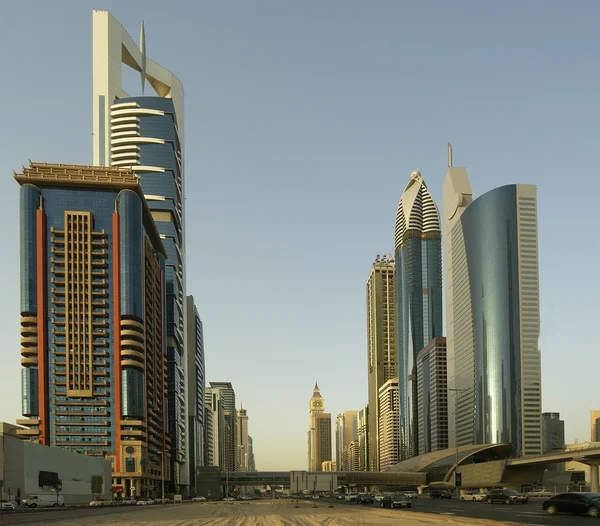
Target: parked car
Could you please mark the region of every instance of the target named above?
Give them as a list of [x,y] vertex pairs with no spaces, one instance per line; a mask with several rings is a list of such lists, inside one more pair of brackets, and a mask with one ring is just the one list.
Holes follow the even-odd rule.
[[411,508],[412,506],[411,500],[404,494],[396,494],[394,495],[385,495],[381,503],[381,507],[398,508]]
[[446,490],[439,490],[433,489],[435,490],[430,490],[429,493],[431,499],[450,499],[452,498],[452,494],[450,491]]
[[31,495],[26,498],[22,500],[22,506],[32,508],[41,507],[53,507],[64,506],[64,497],[61,495],[55,496],[57,495],[48,494],[46,495]]
[[418,492],[414,491],[406,491],[408,492],[404,492],[404,495],[411,499],[419,498],[419,496]]
[[358,502],[358,495],[356,494],[349,494],[345,496],[345,500],[348,502]]
[[500,502],[506,504],[517,503],[526,504],[529,500],[528,496],[518,492],[514,490],[506,489],[496,489],[490,490],[487,494],[487,502],[491,504]]
[[374,500],[376,502],[380,502],[384,499],[384,495],[382,494],[377,494],[379,495],[375,495]]
[[6,500],[2,500],[0,503],[0,504],[2,511],[11,511],[15,509],[14,504],[11,502]]
[[142,499],[137,501],[136,505],[141,506],[145,506],[149,504],[150,503],[146,500],[145,500]]
[[369,494],[360,494],[357,499],[357,503],[367,505],[373,504],[374,500],[373,496]]
[[586,514],[591,517],[600,517],[600,494],[596,493],[575,492],[558,494],[543,502],[542,507],[548,513],[552,515],[559,513]]
[[487,499],[487,494],[480,492],[478,492],[468,491],[461,495],[460,500],[463,501],[486,501]]
[[191,500],[194,502],[201,502],[206,501],[206,498],[202,496],[196,496],[198,497],[193,497]]
[[136,505],[137,502],[135,498],[131,497],[129,498],[124,499],[120,502],[124,505]]
[[96,507],[113,506],[113,500],[97,499],[92,501],[89,504],[89,506]]

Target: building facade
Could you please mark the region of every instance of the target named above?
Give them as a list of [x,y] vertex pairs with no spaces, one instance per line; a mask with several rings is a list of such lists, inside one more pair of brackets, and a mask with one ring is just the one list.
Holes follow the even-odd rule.
[[542,423],[543,427],[542,431],[543,445],[543,453],[549,452],[562,449],[565,444],[565,431],[564,420],[560,420],[560,414],[553,412],[544,412],[542,415]]
[[[184,138],[183,113],[183,87],[178,78],[146,56],[143,23],[138,46],[134,43],[120,23],[106,11],[93,11],[93,116],[94,164],[131,168],[141,179],[141,185],[167,253],[165,278],[166,292],[168,384],[168,422],[171,447],[171,468],[175,486],[169,489],[187,492],[190,468],[187,464],[188,418],[186,391],[186,367],[188,362],[185,341],[185,274],[183,150]],[[140,72],[142,93],[147,81],[157,96],[130,97],[122,88],[122,64]]]
[[237,440],[238,448],[238,466],[237,471],[250,471],[249,466],[249,458],[250,452],[249,447],[248,424],[248,418],[247,411],[240,404],[240,408],[237,413],[237,430],[238,436]]
[[[470,314],[459,317],[455,300],[453,324],[454,339],[452,376],[448,383],[461,390],[458,399],[449,399],[449,406],[456,414],[455,423],[459,445],[477,444],[512,443],[515,457],[542,453],[541,390],[541,365],[538,344],[540,326],[537,233],[537,202],[535,185],[508,185],[490,191],[470,203],[460,217],[461,226],[452,237],[454,296],[457,300],[457,283],[469,288],[469,295],[461,298],[461,310]],[[459,251],[467,266],[455,264]]]
[[398,379],[394,378],[385,382],[379,389],[378,394],[379,416],[378,428],[379,436],[378,436],[380,456],[378,471],[384,471],[396,464],[400,461],[400,447],[399,432],[400,422],[398,392]]
[[20,186],[21,275],[22,411],[25,418],[17,422],[29,428],[18,432],[43,445],[61,447],[92,456],[104,456],[112,462],[113,485],[121,487],[124,495],[159,495],[161,476],[169,480],[170,441],[165,434],[166,364],[165,259],[166,253],[144,197],[138,177],[128,170],[103,167],[32,163],[15,177]]
[[358,471],[369,471],[369,447],[368,443],[369,439],[369,406],[365,405],[359,412],[358,419]]
[[186,321],[186,340],[188,360],[187,366],[188,384],[188,430],[189,444],[187,448],[189,453],[190,487],[190,493],[195,494],[197,468],[203,466],[205,454],[204,449],[205,432],[204,427],[205,368],[203,330],[202,322],[192,296],[187,296]]
[[600,410],[590,410],[590,442],[600,442]]
[[397,377],[396,334],[396,324],[395,275],[394,258],[378,255],[369,274],[366,285],[367,307],[368,376],[368,402],[371,409],[369,413],[369,460],[369,471],[380,471],[379,414],[379,406],[378,402],[379,390],[388,380]]
[[396,310],[397,349],[400,416],[400,444],[402,460],[418,454],[418,428],[416,362],[418,352],[432,339],[442,335],[443,328],[442,311],[442,281],[441,230],[438,210],[420,173],[414,171],[402,195],[397,210],[395,230]]
[[337,470],[337,465],[335,461],[324,461],[322,464],[322,470],[320,471],[327,472],[336,472]]
[[237,414],[235,392],[230,382],[210,382],[211,389],[220,389],[220,399],[221,397],[224,419],[223,446],[224,452],[223,464],[221,465],[222,471],[236,471],[237,467],[238,444],[237,441]]
[[226,471],[225,466],[225,459],[226,455],[225,446],[225,432],[226,426],[224,404],[222,391],[218,388],[210,387],[205,389],[205,401],[204,405],[205,413],[205,465],[219,467],[221,471]]
[[338,415],[336,419],[336,465],[345,471],[352,471],[348,467],[347,463],[344,459],[348,458],[348,449],[351,443],[358,441],[358,411],[352,410],[348,410]]
[[446,338],[440,337],[434,339],[418,353],[417,360],[418,406],[418,423],[419,451],[423,454],[448,448],[448,405],[447,372]]
[[247,471],[253,472],[257,471],[256,468],[254,453],[253,440],[251,436],[248,436],[248,469]]

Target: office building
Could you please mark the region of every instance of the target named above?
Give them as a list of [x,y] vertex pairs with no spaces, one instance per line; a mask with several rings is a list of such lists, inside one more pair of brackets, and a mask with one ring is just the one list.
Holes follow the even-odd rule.
[[438,210],[419,171],[411,173],[410,180],[401,197],[397,211],[395,237],[396,299],[399,397],[400,411],[400,430],[401,458],[405,459],[419,454],[418,445],[416,361],[418,352],[432,339],[442,335],[443,328],[442,311],[442,269],[440,220]]
[[248,436],[248,467],[247,471],[252,472],[258,471],[256,469],[256,467],[254,453],[253,440],[251,436]]
[[343,463],[341,471],[364,471],[367,469],[361,469],[361,454],[359,441],[352,441],[348,446],[345,451],[343,457]]
[[368,443],[369,439],[369,406],[365,405],[359,412],[358,419],[358,471],[369,471],[369,447]]
[[222,467],[224,471],[236,471],[237,467],[238,444],[237,441],[237,414],[235,392],[230,382],[210,382],[211,388],[220,390],[222,402],[225,427],[223,436],[224,444],[224,463]]
[[446,338],[440,337],[433,339],[418,353],[417,360],[418,406],[418,423],[419,451],[423,454],[448,448],[448,406]]
[[543,453],[549,452],[562,449],[565,444],[565,430],[564,421],[560,419],[560,414],[553,412],[544,412],[542,415],[542,423]]
[[[537,232],[537,210],[536,187],[529,185],[508,185],[490,191],[465,206],[468,201],[466,172],[450,166],[444,184],[444,212],[446,236],[446,253],[451,252],[452,273],[447,277],[447,286],[452,288],[452,318],[448,323],[453,340],[448,346],[449,378],[449,417],[450,438],[455,428],[458,445],[508,443],[513,444],[513,456],[524,456],[542,453],[541,394],[541,368],[538,341],[540,328]],[[460,219],[455,218],[463,207]]]
[[379,389],[378,393],[379,415],[378,430],[379,434],[378,438],[380,454],[379,471],[384,471],[396,464],[400,461],[400,449],[399,430],[400,422],[398,392],[398,379],[394,378],[385,382]]
[[323,462],[332,460],[331,433],[331,413],[325,413],[324,400],[321,394],[317,383],[316,382],[309,404],[309,420],[308,443],[308,471],[321,471]]
[[336,465],[346,471],[350,471],[351,470],[346,468],[344,458],[351,443],[358,441],[358,411],[352,410],[347,410],[337,416],[336,421]]
[[204,466],[204,442],[205,438],[204,419],[205,373],[203,326],[192,296],[186,296],[186,343],[188,351],[187,375],[188,385],[188,430],[189,444],[187,448],[189,455],[189,460],[188,464],[190,471],[189,479],[190,483],[190,492],[195,494],[197,468]]
[[205,417],[205,465],[219,467],[221,471],[226,471],[225,466],[225,430],[226,428],[223,395],[221,389],[210,387],[205,389],[205,399],[204,403]]
[[237,441],[238,447],[238,464],[237,471],[249,471],[249,453],[250,455],[249,447],[248,424],[248,418],[247,411],[240,404],[240,408],[237,412],[237,429],[238,437]]
[[322,463],[322,467],[321,471],[326,472],[336,472],[337,470],[337,465],[335,461],[328,460],[330,461],[325,461]]
[[166,367],[164,294],[165,250],[143,195],[139,178],[128,170],[114,168],[40,163],[31,163],[14,177],[20,186],[21,278],[22,411],[25,418],[17,422],[29,428],[18,433],[42,445],[64,447],[83,454],[106,457],[112,464],[114,485],[122,486],[124,495],[159,495],[162,473],[169,480],[170,443],[164,432]]
[[[146,56],[145,34],[143,23],[138,47],[121,24],[107,12],[95,10],[93,14],[93,152],[95,164],[131,168],[140,178],[143,191],[167,253],[165,280],[167,309],[168,421],[174,487],[169,489],[187,494],[190,470],[187,465],[188,419],[186,392],[186,367],[188,362],[185,342],[185,276],[184,217],[184,177],[183,172],[184,152],[183,87],[179,79],[169,71]],[[141,90],[143,94],[147,82],[156,95],[131,97],[122,88],[122,68],[123,64],[141,73]]]
[[590,442],[600,442],[600,410],[591,410],[590,413]]
[[369,456],[370,462],[369,469],[373,471],[380,471],[379,416],[378,394],[381,386],[391,379],[397,377],[396,340],[396,311],[395,288],[395,275],[394,258],[378,255],[374,262],[366,284],[367,306],[368,377],[368,402],[371,409],[369,413]]

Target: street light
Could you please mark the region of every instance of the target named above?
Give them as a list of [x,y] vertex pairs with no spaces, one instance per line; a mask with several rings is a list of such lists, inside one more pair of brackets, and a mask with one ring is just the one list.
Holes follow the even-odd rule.
[[454,434],[456,450],[455,453],[455,463],[454,478],[455,490],[458,497],[460,489],[457,484],[457,480],[459,456],[459,448],[457,432],[457,403],[459,398],[459,394],[464,393],[470,391],[470,388],[448,388],[448,392],[452,392],[456,393],[455,396]]

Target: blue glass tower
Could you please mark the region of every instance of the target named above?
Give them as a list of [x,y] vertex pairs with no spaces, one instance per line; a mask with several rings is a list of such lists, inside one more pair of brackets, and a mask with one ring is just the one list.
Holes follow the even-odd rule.
[[442,305],[442,283],[441,230],[438,210],[419,171],[411,173],[411,178],[402,195],[397,209],[395,236],[397,347],[400,423],[400,440],[401,458],[405,459],[419,454],[418,447],[417,354],[432,339],[443,334]]

